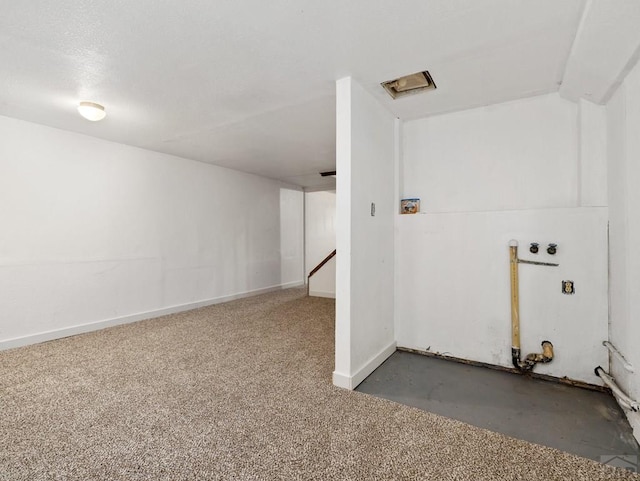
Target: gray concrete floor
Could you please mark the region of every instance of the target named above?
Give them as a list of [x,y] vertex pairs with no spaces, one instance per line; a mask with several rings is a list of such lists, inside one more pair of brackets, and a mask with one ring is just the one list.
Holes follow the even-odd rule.
[[357,390],[469,423],[473,425],[596,460],[601,461],[601,456],[628,455],[640,456],[640,450],[624,414],[611,395],[487,368],[474,366],[401,351],[397,351],[362,383],[358,386]]

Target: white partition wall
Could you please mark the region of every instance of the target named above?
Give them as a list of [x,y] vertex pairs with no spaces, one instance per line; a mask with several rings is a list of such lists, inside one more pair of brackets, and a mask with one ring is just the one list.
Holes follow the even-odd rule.
[[350,77],[337,81],[337,207],[336,222],[337,242],[336,277],[336,363],[333,378],[337,386],[353,389],[395,350],[394,321],[394,215],[397,209],[394,191],[395,181],[395,117]]

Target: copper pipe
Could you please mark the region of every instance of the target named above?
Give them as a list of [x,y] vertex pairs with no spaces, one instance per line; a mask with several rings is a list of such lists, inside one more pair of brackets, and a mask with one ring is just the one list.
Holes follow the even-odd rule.
[[513,240],[509,242],[510,256],[510,268],[511,290],[511,317],[512,339],[512,356],[517,350],[517,358],[520,359],[520,331],[519,308],[519,288],[518,265],[518,245],[517,241]]
[[518,259],[518,242],[514,240],[509,241],[510,259],[511,300],[512,353],[512,362],[514,367],[522,372],[530,372],[537,363],[547,363],[552,361],[554,356],[553,346],[550,341],[542,341],[542,353],[536,353],[528,354],[524,360],[521,360],[520,331],[519,298],[519,288],[518,265],[520,263],[551,266],[557,266],[558,264],[528,261]]

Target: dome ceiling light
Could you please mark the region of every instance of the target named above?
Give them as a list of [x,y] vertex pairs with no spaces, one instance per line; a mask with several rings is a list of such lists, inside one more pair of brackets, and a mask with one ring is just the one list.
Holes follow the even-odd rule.
[[97,103],[86,101],[81,101],[78,106],[78,113],[86,119],[90,121],[99,121],[105,118],[106,114],[105,107]]

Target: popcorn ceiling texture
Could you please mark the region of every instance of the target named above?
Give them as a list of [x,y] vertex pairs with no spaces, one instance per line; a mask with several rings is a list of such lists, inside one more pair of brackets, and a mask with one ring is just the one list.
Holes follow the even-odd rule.
[[640,479],[633,474],[543,446],[536,445],[368,395],[332,387],[334,332],[334,300],[304,297],[304,290],[290,289],[0,353],[0,480],[383,480],[406,479],[445,480],[609,480]]

